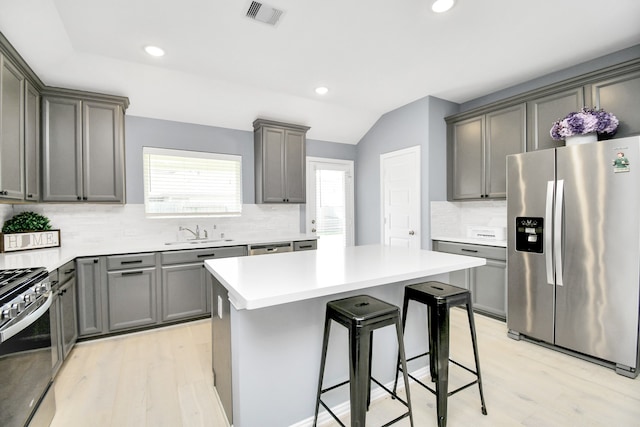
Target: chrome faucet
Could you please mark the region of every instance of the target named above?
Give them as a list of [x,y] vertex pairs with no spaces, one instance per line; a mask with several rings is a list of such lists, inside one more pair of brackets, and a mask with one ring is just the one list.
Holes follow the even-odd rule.
[[206,230],[204,230],[204,236],[202,239],[200,236],[200,232],[199,225],[196,225],[196,229],[195,232],[190,229],[186,227],[179,226],[179,231],[187,231],[191,233],[194,237],[193,241],[194,240],[204,239],[208,238],[208,234]]

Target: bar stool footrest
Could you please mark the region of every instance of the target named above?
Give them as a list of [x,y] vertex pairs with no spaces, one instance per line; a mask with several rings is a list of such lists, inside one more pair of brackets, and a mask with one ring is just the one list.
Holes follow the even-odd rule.
[[[393,391],[388,388],[373,377],[369,379],[376,384],[389,394],[391,395],[392,399],[397,400],[409,409],[409,403],[401,398]],[[320,397],[319,402],[335,420],[339,423],[341,427],[346,427],[339,419],[333,411],[325,404]],[[349,384],[349,380],[348,380],[321,390],[320,396],[326,392],[327,392]],[[403,414],[385,424],[380,427],[387,427],[409,416],[410,412],[408,411]]]

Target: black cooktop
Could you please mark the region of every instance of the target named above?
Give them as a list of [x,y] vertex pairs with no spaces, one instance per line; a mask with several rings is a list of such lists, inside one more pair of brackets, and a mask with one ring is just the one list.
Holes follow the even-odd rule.
[[9,269],[0,270],[0,305],[5,302],[10,300],[21,293],[29,287],[37,283],[47,277],[47,270],[43,267],[38,267],[34,268]]

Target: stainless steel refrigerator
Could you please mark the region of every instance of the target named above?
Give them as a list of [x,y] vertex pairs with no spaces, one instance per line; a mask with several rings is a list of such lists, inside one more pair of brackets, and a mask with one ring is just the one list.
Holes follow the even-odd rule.
[[510,337],[517,339],[524,337],[544,342],[615,368],[617,373],[634,378],[638,375],[639,355],[640,269],[640,137],[630,137],[507,156],[508,266],[508,304],[507,323]]

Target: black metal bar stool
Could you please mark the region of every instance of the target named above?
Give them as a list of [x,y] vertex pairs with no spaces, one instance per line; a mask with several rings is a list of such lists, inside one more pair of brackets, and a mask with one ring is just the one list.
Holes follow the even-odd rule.
[[[371,376],[372,342],[374,330],[395,324],[399,349],[398,364],[401,364],[405,381],[408,385],[408,380],[402,330],[400,324],[400,315],[398,307],[367,295],[356,296],[328,302],[326,308],[324,335],[315,411],[314,427],[317,423],[320,403],[339,424],[345,426],[321,399],[321,394],[350,383],[350,414],[352,427],[364,427],[368,408],[370,403],[371,381],[373,381],[407,407],[407,412],[389,422],[385,426],[390,425],[408,416],[413,427],[409,388],[406,388],[406,401],[399,398],[395,392],[390,390]],[[322,387],[331,324],[332,320],[347,328],[349,335],[349,380],[324,389]]]
[[[479,388],[482,414],[487,414],[483,393],[476,336],[471,297],[469,290],[443,283],[434,281],[406,286],[404,295],[402,321],[402,329],[405,330],[408,305],[410,300],[425,304],[427,309],[429,340],[429,352],[408,358],[407,362],[429,355],[429,362],[431,378],[435,385],[435,390],[410,374],[409,377],[436,395],[438,427],[445,427],[447,418],[447,398],[452,395],[477,383]],[[475,361],[475,371],[449,359],[449,308],[462,305],[466,306],[470,329]],[[448,361],[476,375],[476,380],[462,386],[452,392],[448,392]],[[406,372],[405,363],[401,367],[398,359],[394,391],[396,390],[398,379],[398,371]]]

